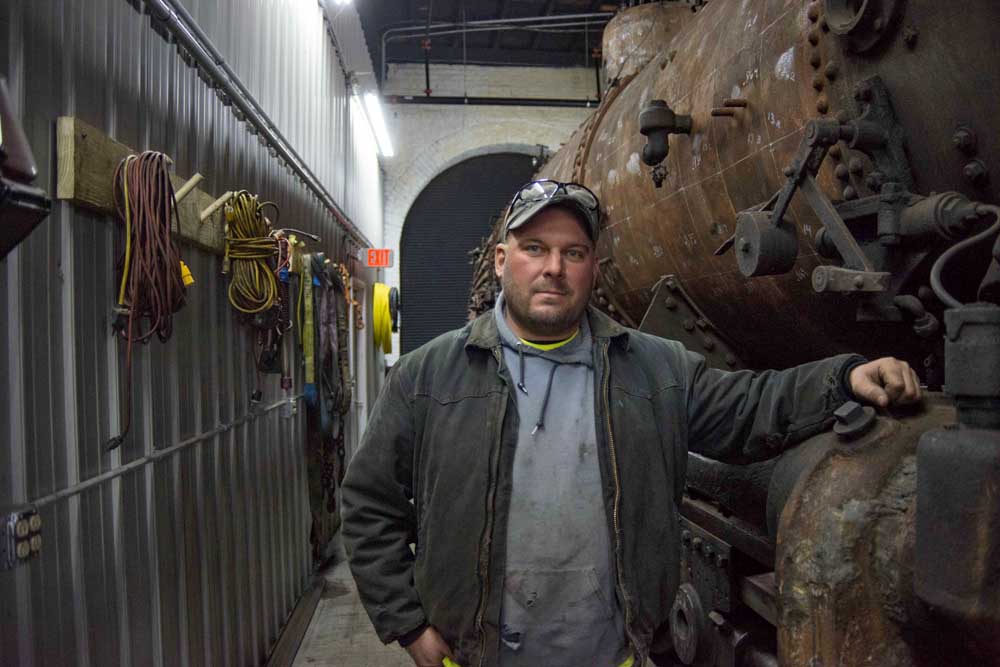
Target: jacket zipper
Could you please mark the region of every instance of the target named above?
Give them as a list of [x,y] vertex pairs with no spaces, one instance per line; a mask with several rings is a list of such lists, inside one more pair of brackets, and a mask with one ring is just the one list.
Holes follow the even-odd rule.
[[[476,626],[480,635],[481,649],[479,667],[483,667],[485,663],[486,649],[486,635],[483,623],[490,590],[489,564],[490,558],[490,547],[493,524],[496,487],[499,473],[500,450],[502,441],[502,428],[507,407],[507,397],[505,393],[502,403],[497,424],[497,435],[494,447],[494,457],[491,463],[491,477],[487,495],[486,522],[483,536],[480,543],[479,566],[483,576],[483,586],[476,618]],[[498,373],[503,380],[502,371],[503,367],[501,353],[497,347],[492,350],[498,365]]]
[[602,348],[602,353],[604,362],[603,375],[603,396],[606,426],[611,460],[612,474],[614,482],[613,527],[615,535],[615,555],[618,585],[621,591],[624,606],[625,624],[625,632],[633,647],[638,650],[638,646],[632,635],[632,627],[630,600],[624,582],[619,521],[619,508],[621,492],[621,482],[619,476],[615,443],[610,416],[610,394],[609,390],[610,370],[609,356],[608,352],[610,343],[605,342]]

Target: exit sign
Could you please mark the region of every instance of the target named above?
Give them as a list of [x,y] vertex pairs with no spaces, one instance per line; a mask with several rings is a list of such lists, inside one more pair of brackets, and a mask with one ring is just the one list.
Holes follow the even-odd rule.
[[387,249],[368,248],[367,251],[366,262],[368,267],[373,268],[388,268],[392,266],[392,249]]

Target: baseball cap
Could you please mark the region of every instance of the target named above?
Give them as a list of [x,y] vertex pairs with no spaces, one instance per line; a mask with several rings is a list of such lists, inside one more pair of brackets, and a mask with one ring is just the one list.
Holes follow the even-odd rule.
[[579,213],[591,240],[596,241],[598,237],[600,217],[599,200],[593,192],[584,186],[576,183],[565,183],[548,179],[542,179],[527,183],[518,190],[511,202],[504,224],[504,237],[511,231],[523,225],[544,209],[553,205],[567,206]]

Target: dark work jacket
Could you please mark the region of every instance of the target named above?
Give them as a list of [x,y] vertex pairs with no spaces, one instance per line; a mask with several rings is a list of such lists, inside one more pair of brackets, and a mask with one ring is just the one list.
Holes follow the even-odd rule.
[[[518,428],[511,375],[504,364],[497,327],[491,312],[399,359],[373,408],[361,446],[351,461],[342,489],[343,538],[359,593],[379,637],[388,644],[428,622],[437,628],[464,667],[496,666],[498,658],[499,628],[512,471]],[[625,614],[627,638],[642,657],[647,656],[654,634],[665,624],[679,584],[679,535],[675,509],[683,491],[688,450],[725,462],[747,462],[768,458],[829,426],[833,411],[848,398],[843,385],[844,372],[861,358],[843,355],[781,371],[729,372],[708,368],[702,356],[688,351],[679,343],[624,328],[595,309],[588,310],[594,342],[596,430],[608,528],[612,541],[618,601]]]

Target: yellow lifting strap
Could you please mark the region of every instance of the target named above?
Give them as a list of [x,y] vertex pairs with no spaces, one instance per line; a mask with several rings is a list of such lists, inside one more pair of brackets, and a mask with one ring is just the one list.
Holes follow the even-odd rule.
[[304,321],[302,328],[302,336],[305,367],[305,384],[315,384],[315,336],[313,298],[313,278],[311,264],[311,255],[303,255],[300,277],[302,284],[301,292],[303,301]]

